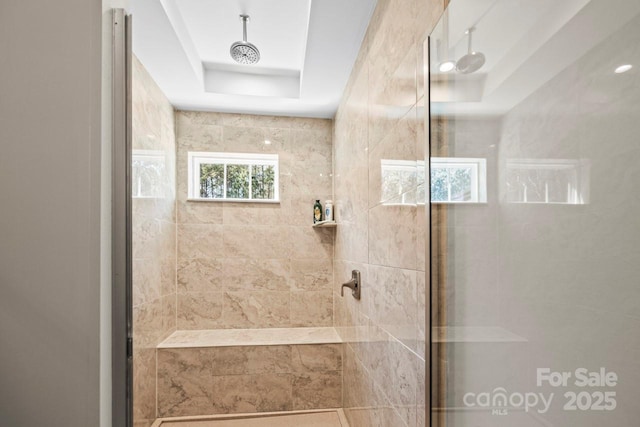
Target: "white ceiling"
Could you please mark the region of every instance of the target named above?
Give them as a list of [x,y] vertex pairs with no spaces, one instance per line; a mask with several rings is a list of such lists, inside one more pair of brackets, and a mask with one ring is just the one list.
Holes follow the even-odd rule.
[[[183,109],[319,117],[333,117],[337,108],[377,0],[133,0],[131,10],[133,17],[133,50],[174,106]],[[260,49],[261,61],[254,65],[238,65],[228,55],[231,44],[242,39],[242,24],[239,18],[240,13],[252,16],[248,26],[248,41]]]
[[202,61],[206,63],[217,63],[239,65],[229,56],[229,49],[231,44],[242,39],[242,24],[239,18],[239,14],[250,14],[250,21],[247,25],[248,29],[248,41],[256,45],[261,53],[260,67],[295,70],[301,70],[304,61],[311,0],[249,0],[243,1],[203,0],[182,0],[176,2],[197,51]]

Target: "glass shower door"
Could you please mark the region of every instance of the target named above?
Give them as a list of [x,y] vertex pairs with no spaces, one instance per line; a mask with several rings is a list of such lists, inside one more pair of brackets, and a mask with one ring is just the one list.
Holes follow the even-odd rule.
[[640,297],[640,29],[640,3],[636,0],[453,0],[430,38],[431,231],[432,355],[431,413],[433,426],[483,427],[488,426],[636,426],[640,417]]

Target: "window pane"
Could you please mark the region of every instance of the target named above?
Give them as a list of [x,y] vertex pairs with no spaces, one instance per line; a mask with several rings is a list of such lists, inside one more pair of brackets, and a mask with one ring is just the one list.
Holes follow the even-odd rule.
[[263,165],[253,165],[251,170],[252,176],[252,199],[274,199],[275,195],[275,171],[273,166]]
[[444,168],[439,168],[433,167],[431,171],[431,200],[435,202],[448,202],[448,184],[449,180],[448,175],[448,170]]
[[386,201],[398,196],[398,195],[402,194],[402,171],[397,169],[382,169],[382,200]]
[[576,191],[576,186],[575,169],[565,169],[563,170],[550,170],[547,186],[548,186],[548,203],[573,203],[572,196]]
[[525,190],[524,177],[523,170],[514,168],[507,168],[507,202],[525,202]]
[[205,198],[224,198],[224,165],[220,164],[200,164],[200,197]]
[[227,198],[236,199],[249,199],[249,165],[227,165]]
[[450,173],[451,197],[451,201],[471,201],[472,197],[471,190],[471,184],[472,168],[451,168]]

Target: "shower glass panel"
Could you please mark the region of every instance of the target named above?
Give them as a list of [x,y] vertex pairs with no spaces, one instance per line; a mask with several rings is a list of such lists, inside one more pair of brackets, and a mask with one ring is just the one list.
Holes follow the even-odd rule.
[[[640,420],[640,250],[640,4],[639,0],[453,0],[429,39],[431,167],[432,426],[532,426],[633,426]],[[486,168],[486,177],[480,177],[471,160]],[[474,36],[469,44],[469,28]]]

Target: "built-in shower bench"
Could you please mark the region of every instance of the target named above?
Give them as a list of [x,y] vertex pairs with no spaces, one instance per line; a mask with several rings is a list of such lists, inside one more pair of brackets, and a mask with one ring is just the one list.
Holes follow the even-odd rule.
[[342,350],[341,339],[335,329],[330,327],[310,328],[234,329],[176,331],[157,346],[157,371],[158,415],[162,417],[283,411],[334,408],[342,407]]
[[175,332],[158,345],[158,349],[173,348],[210,347],[251,346],[290,345],[321,344],[336,344],[342,342],[334,327],[311,327],[301,328],[277,328],[255,329],[226,329],[204,330],[180,330]]

